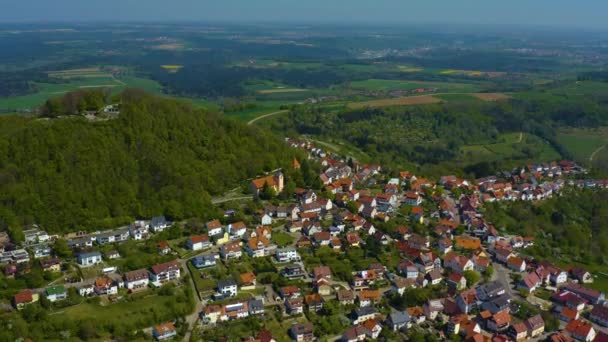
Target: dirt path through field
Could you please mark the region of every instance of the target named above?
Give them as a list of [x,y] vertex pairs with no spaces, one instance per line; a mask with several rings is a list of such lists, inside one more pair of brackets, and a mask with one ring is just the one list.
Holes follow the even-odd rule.
[[247,125],[251,125],[257,121],[263,119],[267,117],[276,115],[288,112],[288,110],[282,110],[280,111],[274,112],[262,115],[251,120],[247,123]]
[[523,139],[523,132],[520,132],[519,136],[518,143],[521,143]]
[[589,159],[590,162],[592,162],[597,153],[598,153],[606,147],[606,145],[604,145],[600,147],[594,151],[591,155]]

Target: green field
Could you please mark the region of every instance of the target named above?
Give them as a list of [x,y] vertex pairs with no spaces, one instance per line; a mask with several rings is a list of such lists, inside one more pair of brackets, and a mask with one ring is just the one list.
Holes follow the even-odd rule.
[[32,84],[39,89],[36,93],[28,95],[5,98],[0,98],[0,110],[16,110],[21,111],[26,110],[30,110],[44,103],[47,99],[61,95],[67,92],[82,89],[104,87],[110,87],[115,94],[127,88],[140,88],[153,93],[159,93],[162,87],[157,82],[146,79],[134,77],[127,77],[118,79],[103,77],[105,78],[90,78],[71,80],[66,80],[61,83],[37,83]]
[[461,83],[435,82],[413,81],[403,80],[369,79],[364,81],[356,81],[351,83],[351,87],[354,89],[376,91],[410,90],[420,88],[438,88],[438,92],[461,92],[465,93],[472,92],[476,92],[481,89],[475,84]]
[[[598,127],[600,128],[588,129],[567,129],[561,130],[557,136],[558,142],[564,146],[573,156],[575,160],[583,162],[589,162],[592,154],[600,148],[608,144],[608,127]],[[608,150],[604,149],[594,155],[594,161],[600,159],[605,159],[608,154]]]
[[560,159],[560,154],[547,142],[534,135],[515,133],[507,133],[499,136],[496,143],[475,145],[469,145],[461,147],[461,153],[463,157],[470,161],[475,162],[487,160],[502,160],[506,159],[513,160],[523,160],[534,159],[542,161],[551,161]]
[[[130,296],[134,301],[121,301],[117,303],[102,306],[98,304],[89,303],[85,302],[77,305],[62,309],[60,314],[50,316],[62,320],[69,320],[80,321],[89,320],[98,324],[113,324],[120,325],[122,324],[139,329],[144,328],[174,319],[169,308],[188,314],[194,309],[188,302],[177,302],[175,296],[164,296],[158,295],[150,291],[146,291],[131,295]],[[181,293],[182,289],[175,289],[175,293]]]
[[280,105],[281,104],[269,101],[267,102],[260,103],[257,107],[250,109],[242,111],[234,112],[230,112],[223,114],[227,117],[234,118],[238,120],[247,122],[257,117],[267,114],[275,112],[280,111]]
[[608,82],[590,81],[579,81],[575,82],[571,82],[566,85],[552,89],[551,88],[550,92],[557,95],[574,96],[585,96],[590,95],[594,96],[599,95],[605,95],[608,91]]

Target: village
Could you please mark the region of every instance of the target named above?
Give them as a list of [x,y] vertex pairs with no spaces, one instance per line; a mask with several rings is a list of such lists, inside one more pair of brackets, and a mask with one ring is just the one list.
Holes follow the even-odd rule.
[[[136,293],[168,284],[193,288],[196,300],[195,312],[187,318],[187,334],[179,335],[173,321],[161,322],[149,329],[150,338],[161,340],[201,334],[254,317],[288,322],[288,328],[278,332],[264,328],[249,338],[253,341],[280,341],[284,335],[295,341],[337,340],[341,341],[386,340],[406,340],[419,328],[439,340],[486,341],[608,341],[608,310],[603,293],[589,287],[595,276],[581,266],[559,267],[546,260],[536,260],[526,255],[526,249],[534,245],[538,237],[510,235],[483,218],[483,204],[502,201],[540,201],[560,194],[567,189],[607,189],[608,181],[587,179],[585,169],[571,161],[527,165],[481,179],[467,180],[448,175],[433,181],[405,170],[390,178],[380,165],[364,165],[325,151],[306,139],[286,139],[287,145],[307,152],[310,160],[320,165],[322,189],[297,188],[279,200],[276,195],[284,192],[287,179],[281,169],[249,182],[249,188],[258,209],[246,215],[239,205],[204,223],[200,231],[183,238],[184,226],[179,222],[171,222],[162,215],[112,230],[92,233],[78,232],[61,236],[48,234],[42,227],[33,226],[24,231],[24,242],[14,243],[5,233],[0,238],[0,260],[5,277],[19,277],[34,268],[60,275],[45,288],[20,289],[12,298],[14,311],[43,299],[53,303],[66,300],[72,292],[82,297],[104,297],[109,306]],[[157,262],[133,270],[120,253],[122,243],[144,244],[158,236],[171,236],[154,242]],[[58,239],[65,242],[73,257],[61,257],[56,249]],[[302,161],[293,160],[291,167],[298,170]],[[167,234],[171,230],[180,231],[177,236]]]

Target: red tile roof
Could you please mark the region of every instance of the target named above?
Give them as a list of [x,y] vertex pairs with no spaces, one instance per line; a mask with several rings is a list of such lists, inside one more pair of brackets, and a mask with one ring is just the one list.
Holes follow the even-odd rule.
[[158,274],[166,272],[180,269],[180,265],[178,261],[174,260],[169,262],[156,265],[152,266],[152,271],[154,274]]
[[13,299],[15,304],[17,305],[19,304],[28,303],[33,301],[33,295],[32,291],[28,290],[24,290],[20,292],[16,294],[15,294]]

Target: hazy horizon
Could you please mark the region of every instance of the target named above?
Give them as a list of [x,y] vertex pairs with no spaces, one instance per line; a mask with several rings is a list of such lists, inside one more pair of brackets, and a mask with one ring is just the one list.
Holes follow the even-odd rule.
[[576,2],[569,0],[512,0],[508,1],[488,0],[470,0],[459,2],[452,0],[430,0],[423,2],[408,2],[397,0],[309,0],[305,2],[293,0],[222,0],[222,2],[202,0],[177,0],[170,2],[155,0],[107,0],[103,2],[95,2],[79,0],[23,0],[16,2],[9,0],[0,0],[3,10],[0,14],[0,23],[9,24],[14,23],[95,22],[207,22],[248,23],[262,22],[293,23],[316,23],[396,25],[421,24],[458,24],[481,25],[595,29],[608,30],[608,23],[603,16],[608,10],[608,3],[597,0],[580,0]]

